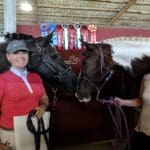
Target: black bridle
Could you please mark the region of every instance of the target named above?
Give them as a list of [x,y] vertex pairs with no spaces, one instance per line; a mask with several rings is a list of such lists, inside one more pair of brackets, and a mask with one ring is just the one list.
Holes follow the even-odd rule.
[[[40,67],[43,63],[51,72],[51,76],[52,74],[56,80],[60,82],[62,82],[64,77],[65,76],[71,72],[71,67],[66,67],[65,65],[64,69],[60,70],[54,65],[50,64],[50,61],[47,61],[45,57],[44,56],[44,52],[38,42],[35,40],[36,46],[36,51],[38,54],[38,61],[36,65],[38,65],[34,68],[39,72],[40,72]],[[53,52],[49,52],[49,54],[53,60],[54,58],[56,62],[58,60],[59,62],[59,59],[56,52],[55,51]]]

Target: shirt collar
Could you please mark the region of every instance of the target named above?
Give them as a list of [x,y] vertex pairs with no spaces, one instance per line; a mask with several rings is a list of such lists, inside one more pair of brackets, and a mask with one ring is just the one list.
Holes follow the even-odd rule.
[[21,71],[14,67],[11,67],[10,70],[12,72],[16,75],[20,77],[26,77],[28,73],[27,68],[26,70],[26,67],[24,71]]

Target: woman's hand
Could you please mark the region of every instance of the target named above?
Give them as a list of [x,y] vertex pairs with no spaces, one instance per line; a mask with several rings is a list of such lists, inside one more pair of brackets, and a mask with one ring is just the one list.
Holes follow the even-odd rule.
[[37,107],[36,108],[36,112],[35,116],[39,119],[42,117],[45,112],[45,109],[43,107],[39,106]]
[[118,97],[115,98],[115,103],[120,106],[134,107],[138,107],[142,105],[142,100],[138,99],[140,98],[126,99],[122,99]]
[[1,138],[0,141],[0,150],[9,150],[10,148],[6,145],[1,142]]
[[125,100],[122,99],[118,97],[115,98],[115,103],[119,106],[125,106]]
[[8,147],[2,144],[0,144],[0,150],[8,150]]

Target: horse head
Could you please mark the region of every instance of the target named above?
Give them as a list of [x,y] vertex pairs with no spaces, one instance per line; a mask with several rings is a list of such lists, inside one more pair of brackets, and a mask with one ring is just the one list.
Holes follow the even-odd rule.
[[127,84],[129,84],[129,81],[133,79],[129,76],[128,70],[126,70],[121,66],[120,66],[114,61],[112,56],[113,52],[112,48],[110,44],[102,43],[93,44],[85,42],[82,43],[86,46],[86,51],[83,60],[82,64],[81,71],[78,78],[78,83],[75,95],[77,95],[76,96],[80,102],[87,102],[91,100],[92,99],[104,99],[109,97],[110,96],[118,96],[122,97],[126,95],[127,91],[129,92],[129,90],[124,91],[127,87]]
[[50,45],[52,34],[50,34],[46,37],[42,37],[34,38],[32,36],[24,34],[19,34],[13,33],[15,34],[9,34],[5,35],[4,42],[0,43],[1,53],[0,53],[1,58],[0,61],[4,62],[4,65],[1,66],[1,72],[5,71],[4,67],[2,66],[6,66],[5,68],[9,69],[9,64],[4,54],[5,52],[6,47],[10,41],[14,40],[15,39],[23,39],[30,50],[31,52],[29,62],[27,68],[31,71],[36,72],[40,74],[43,80],[44,84],[48,86],[49,87],[55,87],[60,88],[71,91],[73,92],[75,88],[76,84],[76,77],[71,68],[66,64],[64,62],[55,49]]
[[29,69],[33,71],[38,72],[41,76],[46,86],[52,85],[54,87],[61,88],[74,92],[76,85],[76,77],[72,70],[63,60],[59,55],[57,51],[50,45],[51,35],[51,34],[44,38],[43,37],[37,38],[35,40],[36,47],[36,51],[33,51],[30,56],[30,60],[28,66]]

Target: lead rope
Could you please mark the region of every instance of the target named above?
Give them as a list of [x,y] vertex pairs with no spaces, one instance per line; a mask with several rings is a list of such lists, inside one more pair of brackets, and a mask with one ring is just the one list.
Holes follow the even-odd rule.
[[[121,117],[123,117],[123,120],[125,124],[127,137],[128,145],[128,150],[131,150],[130,137],[128,126],[126,117],[124,112],[122,108],[123,107],[118,106],[115,102],[115,100],[114,102],[115,97],[110,97],[110,99],[108,100],[103,99],[99,100],[101,99],[95,99],[98,101],[104,104],[108,104],[107,106],[114,124],[117,130],[117,132],[120,138],[121,136],[122,138],[122,126],[121,122],[122,124],[121,120],[122,121]],[[115,116],[112,111],[111,105],[113,105],[115,107],[116,111]]]
[[50,124],[49,139],[50,143],[49,141],[49,146],[52,150],[54,142],[55,138],[55,128],[56,120],[55,122],[56,116],[56,109],[57,95],[56,96],[58,89],[55,87],[56,88],[52,88],[53,95],[52,102],[51,107],[52,105],[51,110]]
[[35,149],[36,150],[40,150],[41,142],[40,144],[41,140],[41,135],[43,134],[47,148],[47,150],[49,150],[48,145],[49,141],[48,143],[48,139],[47,135],[46,135],[49,130],[49,128],[47,129],[45,129],[43,118],[37,120],[38,124],[37,131],[36,128],[34,126],[31,118],[33,117],[31,116],[34,116],[36,112],[36,110],[32,110],[29,114],[27,118],[27,122],[26,122],[28,130],[34,135]]

